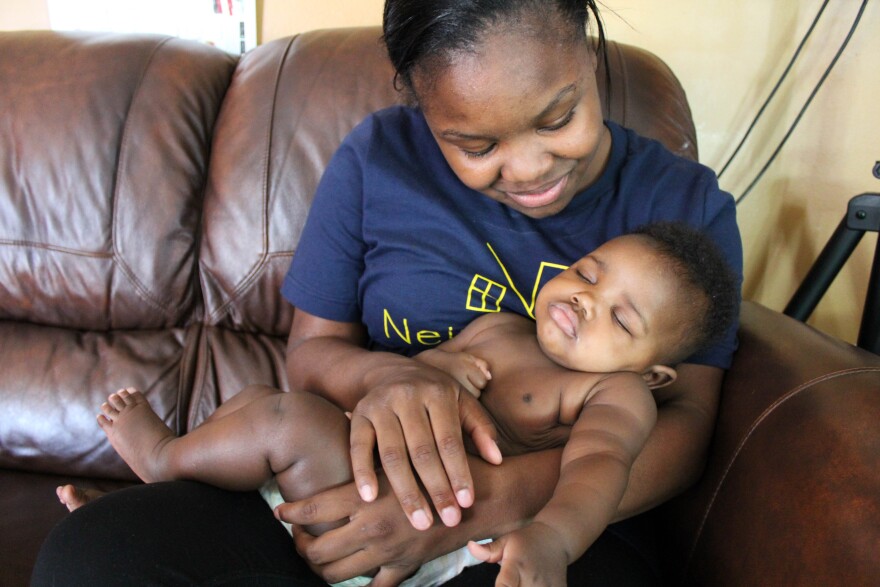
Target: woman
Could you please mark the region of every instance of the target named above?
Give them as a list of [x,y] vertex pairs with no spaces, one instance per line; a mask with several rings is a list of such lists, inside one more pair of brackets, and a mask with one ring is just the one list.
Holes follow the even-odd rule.
[[[719,190],[714,174],[700,165],[677,158],[657,144],[602,119],[596,80],[597,53],[584,50],[590,12],[603,39],[594,1],[546,0],[387,0],[384,18],[385,39],[398,82],[416,106],[392,108],[372,115],[349,136],[327,168],[283,292],[297,308],[289,337],[288,371],[292,387],[318,392],[352,413],[352,454],[355,482],[280,508],[282,519],[301,525],[349,518],[350,522],[317,538],[296,530],[297,547],[324,578],[333,581],[378,570],[374,585],[394,585],[426,562],[476,539],[499,535],[523,523],[547,502],[558,479],[560,450],[509,457],[499,466],[465,454],[463,441],[486,451],[494,432],[479,407],[445,374],[406,357],[455,334],[482,313],[504,310],[531,315],[535,291],[568,260],[648,221],[679,220],[704,228],[719,243],[731,266],[741,274],[741,248],[732,198]],[[242,584],[321,584],[294,554],[259,499],[175,483],[163,488],[117,493],[73,514],[46,544],[34,581],[84,571],[89,556],[104,551],[119,568],[99,569],[88,580],[105,585],[124,567],[126,582]],[[723,342],[680,366],[678,381],[657,393],[658,422],[635,466],[618,514],[620,520],[645,511],[685,489],[699,474],[713,424],[722,376],[735,346],[734,328]],[[570,584],[644,584],[658,581],[649,541],[627,526],[611,527],[569,572]],[[95,535],[82,543],[82,528],[114,509],[135,535],[175,532],[187,555],[158,543],[121,545]],[[497,566],[481,565],[464,572],[454,584],[491,585]],[[249,545],[232,544],[216,516],[226,517]],[[138,502],[166,515],[146,520]],[[379,448],[382,470],[374,474],[373,447]],[[66,540],[76,540],[78,555],[64,554]]]

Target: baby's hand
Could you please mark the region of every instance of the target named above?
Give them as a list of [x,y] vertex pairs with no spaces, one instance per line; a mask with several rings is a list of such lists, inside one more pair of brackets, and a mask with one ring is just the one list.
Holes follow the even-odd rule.
[[484,562],[500,563],[501,568],[496,580],[495,587],[510,585],[542,587],[561,587],[566,585],[567,577],[568,555],[564,550],[562,536],[550,526],[537,522],[502,536],[493,542],[486,544],[479,544],[472,541],[468,543],[468,548],[472,555]]
[[488,381],[492,379],[488,362],[467,352],[452,352],[439,349],[430,349],[417,355],[416,359],[443,371],[457,380],[461,386],[475,397],[479,397],[483,389],[488,385]]

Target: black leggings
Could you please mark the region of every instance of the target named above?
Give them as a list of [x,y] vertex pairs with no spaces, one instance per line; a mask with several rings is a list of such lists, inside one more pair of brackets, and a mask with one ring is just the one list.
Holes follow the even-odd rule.
[[[301,587],[325,585],[295,552],[292,538],[274,517],[271,510],[258,494],[231,492],[194,482],[180,481],[137,486],[111,493],[76,510],[54,528],[41,549],[32,578],[32,587],[55,585],[79,586],[184,585],[225,586],[248,585]],[[658,585],[659,581],[651,561],[629,539],[607,530],[588,552],[569,569],[569,585]],[[498,566],[485,564],[472,567],[447,585],[462,587],[493,586]]]

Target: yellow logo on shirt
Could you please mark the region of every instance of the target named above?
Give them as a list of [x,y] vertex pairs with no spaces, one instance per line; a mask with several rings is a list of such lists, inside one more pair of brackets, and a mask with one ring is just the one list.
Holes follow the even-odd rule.
[[[482,275],[476,274],[473,279],[469,288],[466,306],[468,310],[488,313],[501,311],[501,302],[509,288]],[[534,309],[538,292],[546,269],[557,269],[563,271],[569,266],[546,262],[541,263],[532,287],[530,300],[527,300],[517,287],[505,265],[489,243],[485,243],[498,264],[510,288],[520,301],[527,314],[534,319]]]
[[[468,289],[466,304],[466,308],[471,311],[486,313],[501,312],[502,302],[509,289],[518,298],[525,312],[534,319],[534,311],[537,295],[546,271],[553,269],[564,271],[568,266],[542,261],[531,288],[530,299],[527,299],[516,285],[505,265],[490,244],[485,243],[501,270],[507,283],[505,285],[483,275],[475,274]],[[409,319],[405,317],[396,321],[386,308],[383,315],[385,337],[392,340],[392,332],[401,341],[408,345],[417,344],[428,346],[438,345],[444,340],[453,338],[453,327],[449,326],[446,332],[431,330],[411,330]]]

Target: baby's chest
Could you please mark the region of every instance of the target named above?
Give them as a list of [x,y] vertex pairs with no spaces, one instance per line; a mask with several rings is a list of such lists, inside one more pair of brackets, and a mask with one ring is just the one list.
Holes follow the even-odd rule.
[[494,377],[489,390],[483,394],[482,401],[496,421],[502,438],[509,441],[513,452],[560,446],[567,441],[571,426],[578,416],[567,406],[577,405],[577,396],[584,387],[574,383],[581,383],[550,370],[525,368],[514,377]]

